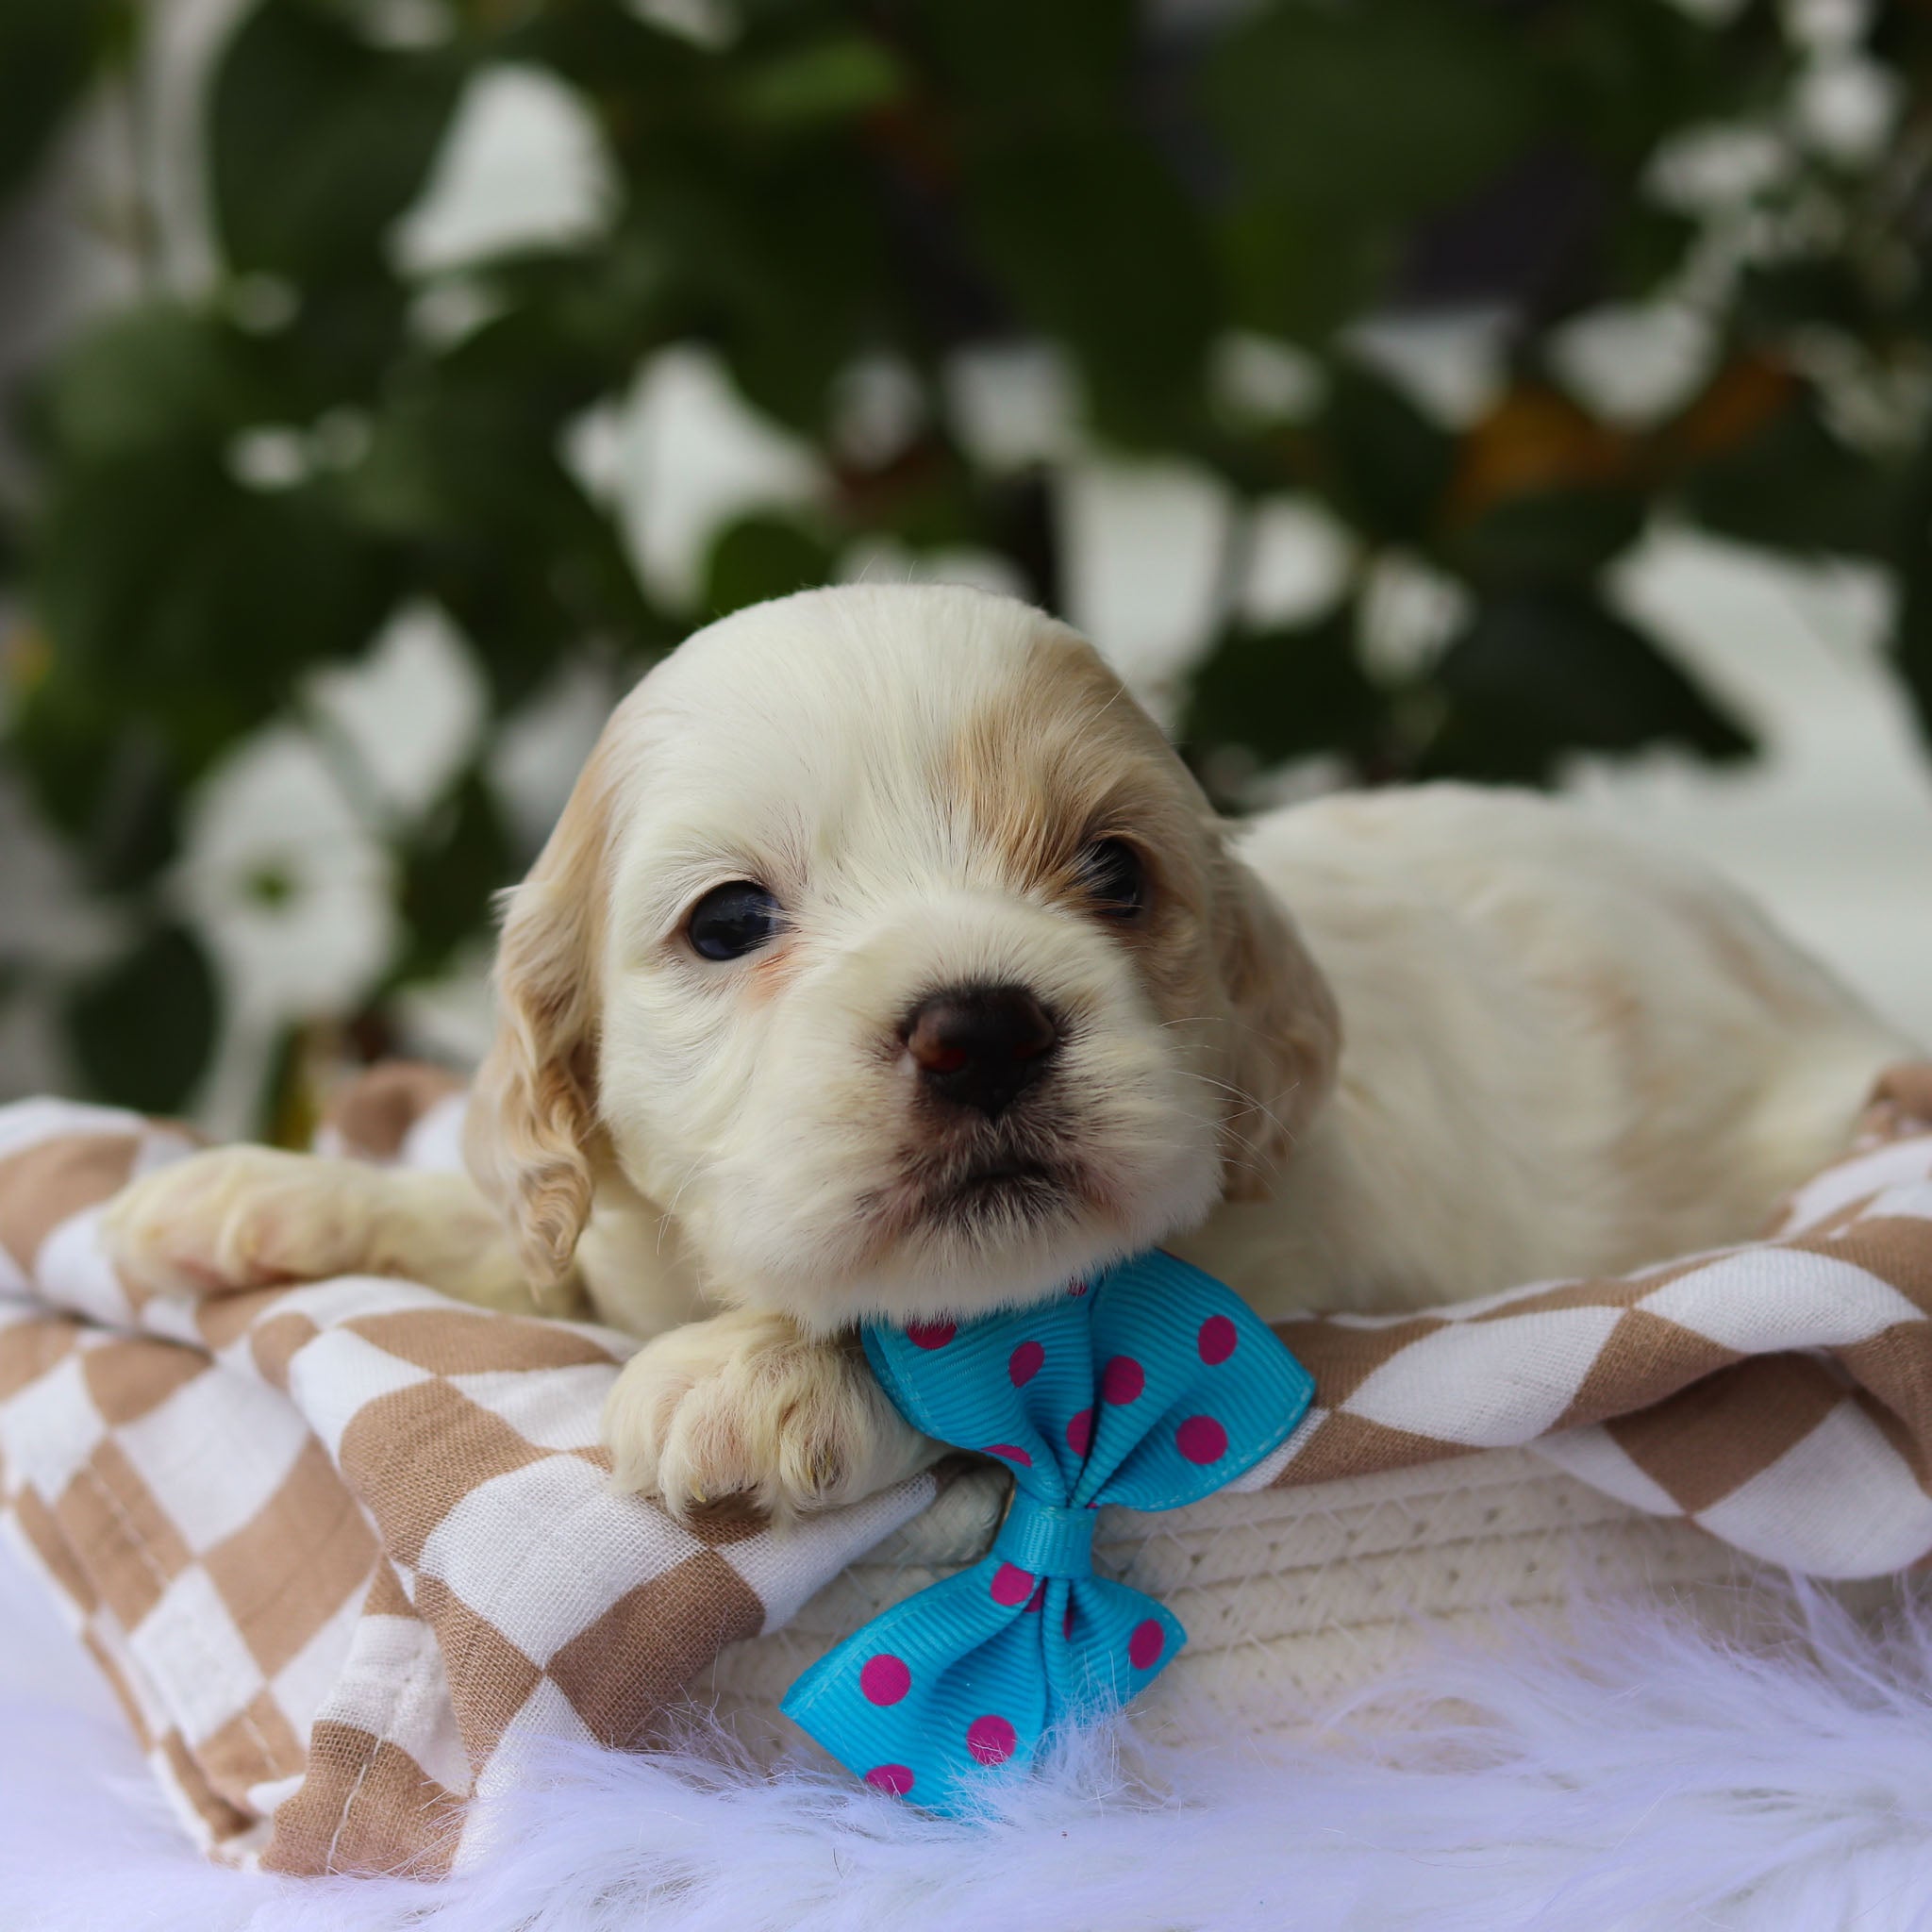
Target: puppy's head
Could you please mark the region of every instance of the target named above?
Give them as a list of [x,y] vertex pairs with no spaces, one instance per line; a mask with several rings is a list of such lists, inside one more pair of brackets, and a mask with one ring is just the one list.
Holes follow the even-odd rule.
[[478,1089],[486,1182],[504,1198],[533,1277],[560,1274],[589,1211],[596,1164],[608,1159],[669,1216],[721,1299],[787,1310],[811,1329],[972,1313],[1022,1301],[1194,1223],[1223,1195],[1257,1192],[1331,1080],[1338,1041],[1334,1005],[1288,923],[1230,853],[1207,802],[1158,732],[1080,637],[1024,605],[962,589],[862,587],[806,593],[741,612],[699,634],[647,677],[613,716],[543,857],[510,899],[498,968],[503,1027]]

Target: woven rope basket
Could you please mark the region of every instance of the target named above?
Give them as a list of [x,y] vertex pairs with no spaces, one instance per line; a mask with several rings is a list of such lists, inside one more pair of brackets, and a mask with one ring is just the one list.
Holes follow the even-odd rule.
[[[1187,1647],[1135,1707],[1141,1719],[1181,1740],[1207,1730],[1281,1728],[1397,1669],[1433,1634],[1481,1640],[1527,1620],[1555,1624],[1573,1597],[1665,1593],[1706,1620],[1736,1623],[1740,1584],[1757,1573],[1748,1558],[1691,1524],[1634,1510],[1573,1479],[1528,1451],[1499,1449],[1406,1470],[1290,1490],[1216,1496],[1189,1507],[1149,1515],[1114,1507],[1104,1511],[1095,1547],[1095,1568],[1148,1591],[1177,1614],[1190,1634]],[[786,1628],[728,1647],[691,1693],[719,1711],[758,1757],[813,1748],[777,1709],[782,1692],[802,1670],[879,1610],[985,1554],[998,1523],[1007,1478],[978,1470],[949,1487],[932,1507],[823,1589]]]

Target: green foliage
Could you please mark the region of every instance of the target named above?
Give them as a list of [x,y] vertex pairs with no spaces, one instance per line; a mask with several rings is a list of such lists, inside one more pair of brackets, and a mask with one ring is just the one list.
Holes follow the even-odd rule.
[[103,972],[83,977],[69,990],[65,1016],[78,1071],[97,1091],[113,1093],[122,1104],[166,1115],[185,1106],[204,1071],[215,1038],[217,995],[209,962],[193,934],[178,924],[157,924],[134,947]]
[[1343,606],[1311,625],[1235,633],[1201,669],[1193,682],[1183,731],[1194,746],[1238,746],[1263,766],[1307,755],[1339,754],[1365,771],[1377,767],[1385,724],[1384,697],[1361,667],[1355,641],[1354,610]]
[[4,112],[0,112],[0,196],[12,192],[26,179],[97,68],[106,62],[125,27],[125,9],[113,0],[10,0],[0,13],[0,89],[4,89]]
[[213,92],[208,128],[211,183],[220,235],[230,268],[288,276],[300,287],[379,271],[382,239],[388,225],[408,206],[427,173],[463,77],[462,62],[452,54],[382,51],[359,37],[342,8],[322,0],[277,0],[250,13],[227,49]]
[[[1899,672],[1932,724],[1927,123],[1916,90],[1932,60],[1924,9],[1881,9],[1869,46],[1904,98],[1896,137],[1861,159],[1805,148],[1785,130],[1808,54],[1765,0],[1717,22],[1658,0],[1556,0],[1511,8],[1414,0],[1282,0],[1191,16],[1125,0],[737,0],[713,39],[685,38],[623,0],[254,0],[217,61],[202,125],[219,274],[206,288],[163,281],[60,345],[10,401],[36,468],[33,491],[0,508],[0,575],[30,613],[9,695],[8,758],[130,935],[130,952],[62,995],[81,1069],[103,1094],[165,1106],[190,1095],[218,1024],[215,980],[169,884],[194,790],[251,733],[295,713],[311,673],[356,658],[398,607],[440,605],[468,640],[498,722],[576,658],[634,672],[707,617],[835,575],[856,543],[990,551],[1048,603],[1063,581],[1053,466],[983,469],[950,408],[947,373],[962,350],[1046,338],[1065,353],[1091,447],[1185,461],[1221,480],[1240,507],[1304,496],[1345,527],[1357,561],[1327,609],[1283,626],[1226,597],[1182,711],[1185,745],[1210,784],[1317,753],[1374,782],[1441,773],[1547,783],[1571,755],[1670,743],[1712,759],[1749,753],[1742,725],[1604,594],[1606,574],[1661,513],[1773,550],[1874,558],[1900,575]],[[717,352],[741,395],[820,458],[828,485],[808,509],[742,514],[712,536],[688,606],[639,575],[628,532],[564,455],[585,412],[622,398],[656,351],[696,341]],[[611,169],[602,226],[451,268],[409,266],[397,225],[426,191],[470,84],[506,66],[550,75],[584,102]],[[380,1035],[394,993],[447,967],[487,924],[489,893],[527,860],[483,771],[487,743],[439,801],[380,830],[394,860],[406,941],[359,1017]],[[113,0],[12,0],[0,10],[0,197],[19,192],[90,86],[141,117],[140,12]],[[1679,408],[1641,427],[1599,419],[1560,383],[1552,335],[1584,311],[1689,292],[1712,332],[1710,365]],[[1362,350],[1351,325],[1373,314],[1475,303],[1501,313],[1502,392],[1472,421],[1444,422]],[[1723,124],[1769,131],[1784,159],[1760,185],[1707,208],[1658,190],[1659,155],[1688,131]],[[1374,573],[1391,558],[1448,579],[1464,612],[1450,636],[1398,664],[1368,648]],[[918,391],[908,438],[877,452],[839,441],[837,397],[856,361],[886,355]],[[1307,359],[1310,395],[1290,407],[1232,406],[1212,372],[1233,332],[1257,333]],[[391,29],[441,12],[444,34]]]
[[1590,592],[1567,587],[1516,591],[1486,600],[1451,641],[1439,667],[1438,685],[1444,708],[1421,761],[1426,775],[1458,775],[1503,783],[1546,784],[1563,755],[1573,750],[1630,751],[1657,741],[1675,743],[1715,759],[1736,758],[1750,750],[1750,741],[1636,625],[1613,613]]

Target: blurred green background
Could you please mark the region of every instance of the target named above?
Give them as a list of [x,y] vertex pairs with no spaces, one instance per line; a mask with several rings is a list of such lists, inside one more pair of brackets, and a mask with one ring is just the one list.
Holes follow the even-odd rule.
[[[1,795],[0,1003],[32,1016],[31,1076],[117,1101],[297,1135],[321,1065],[460,1039],[487,952],[490,894],[525,866],[609,699],[690,627],[749,601],[835,577],[933,575],[999,584],[1090,622],[1229,807],[1324,783],[1453,774],[1548,783],[1576,756],[1667,746],[1709,761],[1752,757],[1752,721],[1607,587],[1660,519],[1788,556],[1861,558],[1887,573],[1890,674],[1922,723],[1932,718],[1931,7],[1830,0],[6,0],[0,7],[0,192],[21,234],[0,258],[0,337],[18,311],[0,459]],[[25,209],[78,192],[93,287],[69,303]]]

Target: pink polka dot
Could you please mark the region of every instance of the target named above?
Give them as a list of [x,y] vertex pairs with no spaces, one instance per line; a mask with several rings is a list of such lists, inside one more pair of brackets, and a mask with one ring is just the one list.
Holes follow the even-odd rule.
[[874,1767],[865,1774],[865,1782],[876,1789],[894,1796],[903,1796],[913,1788],[914,1774],[910,1768],[900,1764],[882,1764]]
[[1093,1417],[1091,1407],[1079,1412],[1071,1419],[1066,1427],[1065,1439],[1074,1454],[1085,1457],[1091,1442]]
[[1238,1337],[1234,1324],[1227,1316],[1217,1315],[1208,1318],[1202,1324],[1196,1340],[1200,1358],[1208,1365],[1217,1365],[1229,1357],[1235,1349]]
[[1083,1280],[1076,1280],[1069,1285],[1067,1291],[1069,1296],[1074,1298],[1084,1297],[1089,1292],[1089,1284]]
[[1028,1452],[1019,1446],[1010,1444],[990,1444],[984,1453],[1003,1457],[1023,1467],[1032,1467],[1032,1459]]
[[1152,1667],[1159,1658],[1165,1646],[1165,1631],[1158,1622],[1150,1618],[1140,1623],[1131,1633],[1128,1643],[1129,1660],[1135,1670],[1144,1671]]
[[1026,1611],[1030,1614],[1040,1612],[1042,1608],[1047,1587],[1043,1578],[1036,1587],[1031,1597],[1026,1605]]
[[1212,1417],[1198,1414],[1182,1422],[1176,1432],[1176,1445],[1185,1459],[1202,1466],[1218,1460],[1227,1452],[1227,1439],[1224,1427]]
[[1014,1387],[1024,1386],[1037,1374],[1043,1362],[1045,1350],[1038,1341],[1028,1340],[1019,1344],[1011,1353],[1008,1363],[1009,1378]]
[[1064,1612],[1062,1624],[1063,1636],[1070,1640],[1072,1636],[1075,1616],[1074,1605],[1070,1596]]
[[908,1340],[922,1349],[932,1350],[943,1347],[951,1341],[957,1333],[957,1324],[949,1322],[909,1324],[905,1331]]
[[910,1689],[911,1677],[909,1668],[903,1658],[891,1653],[881,1653],[871,1657],[862,1668],[859,1682],[863,1695],[874,1705],[890,1706],[901,1700]]
[[972,1755],[979,1764],[991,1766],[1002,1764],[1011,1757],[1016,1747],[1017,1738],[1013,1725],[1003,1717],[990,1714],[975,1719],[967,1729],[967,1742]]
[[1033,1574],[1009,1563],[1002,1563],[990,1586],[990,1592],[994,1602],[1006,1607],[1013,1607],[1024,1603],[1032,1592],[1036,1580]]
[[1117,1406],[1128,1404],[1137,1399],[1145,1388],[1145,1374],[1141,1364],[1132,1357],[1119,1356],[1109,1360],[1104,1372],[1102,1385],[1102,1397],[1107,1403]]

